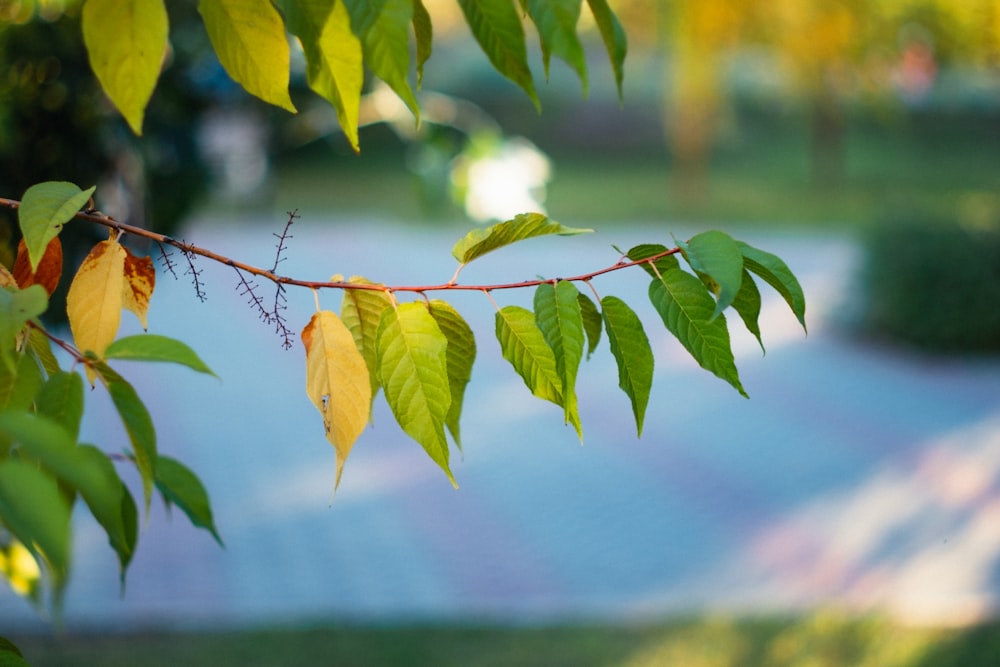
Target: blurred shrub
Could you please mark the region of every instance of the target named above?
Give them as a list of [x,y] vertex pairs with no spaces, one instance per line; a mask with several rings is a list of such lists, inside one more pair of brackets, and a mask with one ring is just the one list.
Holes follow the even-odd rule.
[[1000,351],[1000,203],[981,196],[965,200],[951,220],[900,210],[892,213],[870,231],[866,239],[862,283],[864,307],[863,326],[873,334],[940,351]]

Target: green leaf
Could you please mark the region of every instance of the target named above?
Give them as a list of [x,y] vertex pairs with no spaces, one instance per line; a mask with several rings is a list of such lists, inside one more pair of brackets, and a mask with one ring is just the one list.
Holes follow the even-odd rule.
[[[388,294],[381,290],[359,289],[344,289],[341,311],[341,319],[350,331],[357,347],[364,359],[368,369],[371,386],[371,394],[373,401],[381,385],[378,375],[378,364],[377,333],[383,312],[393,306]],[[356,284],[375,284],[355,275],[348,282]]]
[[536,323],[534,314],[527,309],[517,306],[506,306],[497,312],[495,320],[496,337],[500,345],[503,356],[523,380],[530,391],[536,396],[562,406],[561,379],[556,369],[555,357]]
[[23,655],[16,645],[5,637],[0,636],[0,667],[28,667],[29,663],[23,659]]
[[745,268],[741,287],[734,300],[732,305],[741,318],[749,332],[756,338],[763,352],[765,350],[758,321],[761,308],[761,298],[759,289],[749,272]]
[[31,354],[18,354],[15,369],[8,369],[6,364],[0,364],[0,410],[26,411],[33,405],[37,392],[44,382],[37,362]]
[[473,331],[457,311],[449,304],[441,300],[431,300],[429,306],[429,312],[446,338],[448,343],[446,352],[447,368],[451,401],[446,420],[446,425],[460,451],[462,447],[460,433],[460,420],[466,386],[470,380],[477,350]]
[[414,115],[419,119],[419,106],[408,80],[410,63],[409,30],[413,15],[413,0],[344,0],[352,20],[353,32],[360,37],[365,61],[372,72],[388,85],[404,102]]
[[88,201],[96,187],[82,191],[75,185],[69,182],[51,181],[30,186],[25,192],[18,210],[19,225],[25,242],[32,270],[36,271],[50,241],[58,235],[62,228]]
[[579,20],[582,0],[526,0],[527,11],[537,28],[541,42],[544,67],[548,79],[550,59],[553,54],[565,61],[579,76],[585,95],[587,88],[587,69],[584,51],[577,35],[577,24]]
[[79,435],[79,431],[84,409],[84,385],[80,374],[60,371],[51,375],[42,387],[36,398],[37,414],[48,418],[62,427],[75,440]]
[[34,327],[30,330],[29,339],[29,347],[46,373],[50,375],[57,373],[60,369],[59,363],[52,352],[51,342],[38,327]]
[[36,284],[22,290],[14,288],[0,288],[0,362],[13,372],[17,364],[17,339],[28,321],[42,314],[48,306],[48,297],[44,287]]
[[432,54],[433,38],[433,30],[431,18],[425,6],[421,0],[413,0],[413,16],[412,21],[416,44],[416,60],[417,84],[418,90],[422,85],[424,66]]
[[762,278],[778,292],[789,306],[802,326],[806,331],[805,314],[806,304],[804,294],[798,281],[783,260],[768,252],[758,249],[743,242],[738,243],[744,258],[745,267]]
[[654,279],[672,269],[676,269],[680,266],[675,254],[663,254],[670,251],[667,247],[657,244],[641,244],[632,248],[625,254],[632,262],[639,262],[652,257],[661,256],[650,262],[639,265]]
[[447,365],[447,339],[423,303],[405,303],[396,308],[387,309],[382,316],[377,336],[379,373],[387,402],[401,428],[421,445],[432,459],[444,470],[452,484],[458,487],[449,467],[449,451],[444,429],[451,403]]
[[208,495],[199,478],[187,467],[175,459],[165,456],[158,456],[156,468],[156,486],[162,495],[165,503],[177,505],[186,514],[193,525],[209,531],[220,546],[225,546],[216,528]]
[[[47,417],[21,413],[2,413],[0,417],[0,432],[17,443],[24,458],[34,460],[83,497],[95,518],[107,532],[109,540],[119,557],[123,575],[134,550],[134,537],[128,537],[136,531],[125,526],[121,510],[123,484],[106,455],[94,447],[87,445],[76,446],[75,438],[59,423]],[[82,381],[77,374],[66,374],[78,379],[77,386],[82,392]]]
[[681,244],[682,253],[690,265],[698,274],[710,277],[716,286],[717,302],[713,317],[717,316],[732,303],[740,289],[743,275],[743,257],[739,246],[733,238],[721,231],[708,231],[692,237],[687,243]]
[[211,370],[188,345],[178,340],[155,334],[141,334],[121,338],[113,342],[105,351],[105,359],[176,363],[206,374],[215,375]]
[[639,318],[621,299],[613,296],[606,296],[601,301],[604,324],[607,331],[611,350],[617,362],[619,373],[619,386],[631,401],[637,428],[637,435],[641,437],[645,413],[652,383],[654,370],[654,357],[650,345]]
[[256,0],[199,0],[198,7],[214,50],[227,73],[249,93],[269,103],[294,113],[296,110],[289,96],[290,54],[284,23],[271,2]]
[[626,34],[619,21],[609,6],[607,0],[587,0],[596,24],[599,30],[611,63],[615,77],[619,100],[623,100],[624,65],[627,52],[627,41]]
[[582,442],[582,433],[575,389],[579,366],[582,359],[585,340],[581,310],[578,299],[579,292],[573,284],[567,281],[560,281],[556,284],[544,283],[536,288],[534,299],[535,322],[553,353],[557,374],[560,379],[560,389],[565,422],[572,423]]
[[535,91],[532,74],[527,62],[527,53],[523,26],[513,3],[505,0],[459,0],[459,4],[474,36],[496,70],[516,84],[525,91],[533,102],[536,108],[540,110],[540,102]]
[[513,219],[484,228],[473,229],[453,247],[452,254],[463,265],[496,249],[527,239],[551,234],[566,235],[573,235],[592,232],[592,229],[571,228],[550,220],[545,215],[538,213],[527,213],[518,215]]
[[97,521],[104,528],[112,548],[119,559],[121,580],[124,585],[126,571],[135,552],[138,524],[134,500],[106,454],[92,445],[77,446],[78,470],[65,480],[78,490]]
[[578,301],[580,306],[584,330],[586,334],[588,343],[587,348],[587,358],[588,360],[596,349],[600,341],[602,330],[602,317],[593,301],[583,293],[578,293]]
[[351,20],[344,3],[336,0],[285,0],[286,18],[289,29],[301,42],[306,60],[306,80],[310,88],[334,107],[340,125],[355,152],[359,150],[358,130],[360,98],[364,81],[363,56],[361,41],[357,38],[351,28]]
[[105,92],[126,120],[135,134],[141,135],[145,109],[154,91],[166,52],[168,35],[168,16],[163,0],[87,0],[83,5],[81,22],[84,41],[92,69]]
[[662,279],[652,280],[649,290],[649,298],[669,331],[676,337],[702,367],[728,382],[743,395],[747,396],[740,382],[731,347],[730,339],[724,315],[714,317],[715,301],[698,278],[679,269],[672,269],[661,275]]
[[92,366],[101,378],[123,423],[132,445],[137,468],[140,474],[144,495],[144,506],[148,514],[155,475],[155,467],[158,455],[155,430],[152,419],[147,409],[132,386],[105,363],[98,360],[94,357],[88,355],[92,362]]
[[0,522],[30,550],[43,557],[51,571],[57,603],[69,572],[71,555],[71,503],[61,491],[55,478],[39,468],[34,463],[17,459],[0,460]]

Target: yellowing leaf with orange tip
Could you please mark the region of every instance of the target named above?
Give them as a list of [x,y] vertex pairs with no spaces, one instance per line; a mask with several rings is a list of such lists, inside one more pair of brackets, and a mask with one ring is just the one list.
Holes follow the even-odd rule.
[[350,331],[337,315],[329,311],[321,311],[314,314],[302,332],[301,338],[306,350],[306,389],[308,396],[322,415],[327,438],[335,448],[337,460],[335,489],[339,484],[344,464],[357,438],[368,423],[371,400],[371,390],[368,369]]
[[147,318],[149,303],[155,284],[155,270],[150,256],[142,257],[136,256],[126,248],[126,254],[124,266],[123,303],[124,308],[135,314],[138,318],[144,330],[148,329]]
[[[71,283],[67,297],[67,314],[76,346],[82,351],[91,351],[101,357],[117,334],[123,305],[124,273],[126,250],[117,241],[108,240],[98,243],[84,260]],[[88,367],[88,377],[93,385],[94,376]]]

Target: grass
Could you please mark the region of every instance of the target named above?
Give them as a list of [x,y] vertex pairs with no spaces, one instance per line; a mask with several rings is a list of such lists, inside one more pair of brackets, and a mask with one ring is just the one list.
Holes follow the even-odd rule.
[[219,632],[69,636],[54,640],[37,637],[15,638],[25,656],[36,667],[63,665],[112,667],[138,665],[157,667],[161,665],[261,667],[271,665],[330,665],[396,667],[560,667],[650,667],[666,665],[693,667],[994,667],[1000,663],[1000,624],[989,624],[963,630],[902,627],[876,617],[850,617],[824,612],[798,618],[680,619],[649,625],[582,625],[527,627],[452,626],[366,627],[347,626]]
[[[836,185],[817,185],[811,176],[808,132],[802,119],[748,123],[737,134],[721,142],[697,194],[684,191],[664,149],[647,150],[643,154],[589,153],[581,146],[545,146],[554,159],[554,177],[548,188],[547,208],[553,217],[569,225],[622,221],[679,220],[720,224],[763,223],[774,226],[815,226],[862,227],[884,216],[886,209],[901,204],[947,217],[968,201],[996,196],[1000,189],[1000,134],[967,118],[943,117],[933,122],[880,123],[860,117],[851,124],[845,141],[843,179]],[[383,136],[361,156],[343,155],[331,160],[328,149],[288,155],[277,163],[274,206],[276,213],[295,208],[308,214],[377,215],[424,220],[460,221],[462,213],[447,201],[444,181],[423,188],[407,167],[407,148]]]

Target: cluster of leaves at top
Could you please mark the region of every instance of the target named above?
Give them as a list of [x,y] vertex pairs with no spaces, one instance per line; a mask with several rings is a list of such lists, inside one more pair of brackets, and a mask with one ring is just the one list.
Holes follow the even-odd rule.
[[[39,319],[61,277],[62,251],[58,235],[66,222],[87,202],[94,189],[83,191],[70,183],[52,182],[33,186],[25,194],[17,213],[22,236],[12,271],[0,265],[0,524],[0,569],[16,591],[38,604],[42,603],[46,573],[56,611],[71,567],[71,514],[78,497],[105,531],[120,563],[122,584],[137,543],[138,510],[132,495],[113,463],[117,461],[138,470],[146,513],[155,487],[168,507],[178,505],[195,525],[206,529],[220,542],[205,489],[192,471],[174,458],[158,454],[153,419],[133,387],[110,365],[120,360],[179,363],[202,373],[212,373],[187,345],[166,337],[149,334],[116,339],[122,309],[132,311],[145,326],[149,302],[156,280],[151,259],[135,257],[116,237],[98,243],[82,263],[70,286],[67,309],[75,346],[48,332]],[[84,371],[92,386],[98,381],[107,391],[123,423],[132,449],[112,455],[79,439],[84,407],[84,380],[79,373],[63,369],[51,345],[56,344]]]
[[[293,113],[296,109],[289,95],[290,55],[287,32],[298,38],[306,63],[306,79],[310,88],[334,107],[340,124],[351,145],[358,151],[359,108],[366,68],[386,83],[419,119],[419,106],[408,78],[411,67],[410,29],[415,37],[415,62],[418,87],[433,46],[432,20],[421,0],[280,0],[250,3],[240,0],[199,0],[198,7],[214,49],[227,73],[254,96]],[[105,91],[136,133],[141,133],[144,111],[155,88],[168,42],[168,17],[164,0],[85,0],[81,23],[91,66]],[[529,64],[522,16],[512,0],[457,0],[474,36],[495,69],[519,86],[540,107]],[[586,89],[587,71],[585,54],[576,30],[583,0],[517,0],[521,10],[537,27],[546,74],[553,54],[564,61],[577,73]],[[620,95],[627,47],[625,33],[606,0],[586,0],[611,62]]]
[[[448,431],[457,447],[462,448],[459,424],[465,389],[471,375],[477,347],[471,328],[451,305],[440,299],[397,303],[393,289],[355,276],[345,286],[341,314],[318,309],[301,335],[307,354],[307,392],[322,416],[327,436],[337,451],[337,484],[352,446],[369,421],[371,402],[381,388],[400,427],[417,441],[455,484],[449,465]],[[640,266],[650,274],[649,299],[667,328],[701,366],[746,395],[737,372],[724,310],[731,307],[762,346],[759,324],[761,297],[753,273],[777,290],[805,329],[805,298],[796,278],[780,258],[717,231],[707,231],[671,248],[648,243],[629,249],[611,270]],[[502,354],[535,396],[563,407],[565,421],[583,438],[576,394],[576,381],[580,362],[594,352],[604,331],[619,370],[619,385],[631,401],[637,431],[640,436],[653,378],[654,356],[639,316],[621,299],[612,295],[598,298],[599,305],[575,286],[576,281],[590,285],[595,273],[575,278],[534,282],[533,311],[514,304],[496,308],[495,332]],[[536,212],[471,232],[452,248],[460,268],[489,252],[519,241],[548,234],[571,235],[590,230],[568,228]],[[677,254],[684,258],[692,271],[682,270]],[[455,279],[438,290],[455,286]]]

